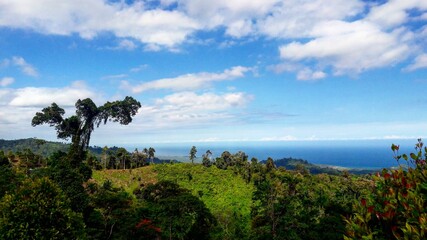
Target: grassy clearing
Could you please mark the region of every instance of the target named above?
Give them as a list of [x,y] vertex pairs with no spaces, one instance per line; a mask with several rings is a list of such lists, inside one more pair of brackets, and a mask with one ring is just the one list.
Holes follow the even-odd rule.
[[153,167],[149,166],[140,168],[124,170],[110,170],[94,171],[92,177],[97,183],[101,184],[106,181],[109,180],[113,182],[114,186],[121,187],[127,192],[132,194],[133,190],[134,190],[143,184],[144,185],[157,182],[157,174],[153,171]]
[[200,164],[182,163],[174,164],[158,164],[130,170],[105,170],[93,172],[93,179],[100,184],[107,180],[113,181],[114,186],[124,188],[127,192],[131,193],[142,184],[154,183],[158,181],[165,180],[175,182],[182,187],[191,191],[193,195],[199,197],[205,204],[218,221],[221,229],[221,238],[230,239],[234,236],[239,236],[240,239],[244,239],[248,236],[250,228],[250,215],[254,186],[245,182],[241,177],[237,175],[231,170],[222,170],[215,167],[206,168]]

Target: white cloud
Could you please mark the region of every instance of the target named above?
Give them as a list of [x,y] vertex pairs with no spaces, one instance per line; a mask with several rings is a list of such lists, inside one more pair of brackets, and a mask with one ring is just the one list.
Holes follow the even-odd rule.
[[87,98],[91,98],[95,101],[100,98],[95,92],[91,90],[81,81],[78,81],[69,86],[62,88],[44,88],[28,87],[10,90],[11,97],[8,105],[15,107],[44,107],[49,105],[54,102],[61,106],[74,106],[75,102],[79,99]]
[[130,69],[130,72],[137,73],[135,72],[139,72],[147,68],[148,68],[148,64],[143,64],[141,65],[140,65],[136,67]]
[[123,82],[122,87],[131,89],[133,93],[138,93],[150,90],[155,90],[166,89],[175,91],[194,90],[206,87],[212,83],[218,81],[232,80],[232,79],[244,77],[246,72],[253,70],[247,67],[240,66],[236,66],[225,70],[221,73],[212,73],[206,72],[186,74],[173,78],[168,78],[156,80],[140,84],[135,86],[130,86],[129,82]]
[[317,80],[325,78],[328,75],[322,71],[314,71],[308,68],[301,69],[303,70],[298,71],[297,75],[297,79],[300,80]]
[[416,57],[413,63],[404,69],[404,70],[409,71],[413,71],[422,68],[427,68],[427,54],[424,53]]
[[[158,9],[147,9],[143,2],[136,2],[129,5],[121,3],[108,3],[102,0],[81,0],[69,1],[41,0],[36,2],[31,0],[13,1],[15,0],[5,0],[0,3],[0,26],[15,28],[29,29],[45,34],[70,35],[75,33],[79,34],[82,38],[91,39],[104,32],[110,32],[120,38],[132,38],[147,44],[154,44],[166,47],[172,47],[183,42],[191,33],[201,28],[198,23],[181,12]],[[122,47],[135,47],[128,44],[131,42],[122,42]]]
[[407,0],[403,1],[399,0],[391,0],[381,5],[376,6],[371,9],[366,19],[369,21],[374,22],[381,26],[389,28],[399,26],[405,23],[410,20],[410,16],[409,11],[415,9],[419,9],[417,10],[423,11],[427,10],[427,2],[418,0]]
[[[0,125],[6,127],[0,127],[0,136],[6,139],[36,137],[52,140],[56,139],[55,130],[46,126],[35,128],[31,127],[31,120],[35,114],[43,108],[48,106],[55,101],[58,105],[66,110],[66,114],[72,114],[75,110],[74,105],[77,100],[89,97],[95,102],[104,102],[104,99],[96,92],[87,87],[85,83],[81,81],[77,81],[70,85],[60,88],[38,88],[34,87],[16,88],[0,88]],[[14,128],[14,131],[9,130]]]
[[315,25],[320,22],[336,20],[343,20],[347,18],[352,17],[364,11],[364,5],[361,1],[355,0],[291,0],[289,1],[280,1],[280,4],[276,4],[271,10],[271,12],[257,22],[257,30],[265,36],[277,38],[300,38],[311,37],[310,33]]
[[39,74],[36,68],[27,62],[26,61],[23,57],[19,56],[14,56],[10,59],[3,59],[1,63],[0,64],[1,67],[7,67],[11,66],[16,67],[23,73],[29,76],[36,77],[39,75]]
[[128,75],[126,74],[118,74],[116,75],[112,75],[104,76],[100,79],[106,80],[115,79],[122,79],[128,77]]
[[319,70],[314,70],[301,64],[298,64],[290,62],[284,62],[279,64],[273,65],[268,67],[268,69],[276,73],[291,72],[296,72],[297,74],[297,79],[300,80],[318,80],[327,77],[327,73],[323,71]]
[[164,98],[156,101],[156,105],[162,105],[167,108],[172,108],[185,109],[192,110],[189,112],[194,112],[210,110],[222,110],[234,107],[239,107],[245,105],[253,99],[253,97],[240,92],[234,93],[229,93],[222,95],[217,95],[213,93],[206,93],[199,95],[193,92],[180,92],[167,96]]
[[0,87],[4,87],[8,86],[14,82],[15,80],[14,78],[10,77],[5,77],[1,79],[0,80]]
[[109,47],[106,49],[115,50],[125,50],[130,51],[134,50],[138,47],[136,43],[128,39],[123,39],[121,40],[120,40],[117,46],[113,47]]
[[[357,73],[376,68],[388,67],[415,57],[417,52],[425,50],[422,44],[425,32],[410,27],[423,25],[422,20],[426,19],[427,1],[413,0],[391,0],[380,3],[373,3],[360,0],[223,0],[210,1],[188,0],[135,1],[129,4],[124,1],[83,0],[67,1],[45,0],[35,1],[29,0],[3,0],[0,4],[0,26],[12,28],[28,29],[45,34],[70,35],[77,34],[86,39],[92,39],[106,32],[115,35],[120,41],[114,49],[135,50],[138,46],[138,42],[143,43],[142,49],[146,51],[159,51],[165,49],[180,53],[180,44],[187,43],[207,42],[197,39],[197,32],[224,32],[226,37],[219,41],[221,47],[232,46],[244,37],[263,38],[284,41],[279,48],[281,59],[307,65],[315,64],[319,72],[310,78],[321,78],[321,72],[327,74],[326,69],[332,69],[334,74]],[[35,74],[28,67],[27,74]],[[301,74],[301,67],[296,72]]]
[[311,33],[316,38],[305,43],[299,42],[293,42],[279,47],[281,59],[292,61],[316,60],[320,65],[333,67],[336,74],[342,74],[348,72],[354,72],[358,73],[369,69],[389,66],[404,60],[410,55],[410,47],[408,42],[407,44],[408,36],[405,30],[399,29],[389,33],[381,31],[378,27],[368,22],[360,21],[350,22],[334,21],[319,23]]
[[164,98],[156,100],[153,105],[146,105],[141,108],[139,116],[135,120],[135,124],[140,124],[142,128],[153,128],[165,130],[167,129],[196,128],[203,126],[211,126],[219,124],[225,125],[229,122],[240,121],[239,110],[243,108],[253,100],[253,96],[240,92],[236,92],[223,94],[205,93],[199,95],[193,92],[181,92],[165,96]]

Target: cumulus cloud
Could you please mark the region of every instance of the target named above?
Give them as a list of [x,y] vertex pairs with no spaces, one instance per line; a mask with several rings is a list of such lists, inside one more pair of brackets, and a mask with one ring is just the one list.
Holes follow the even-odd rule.
[[354,16],[364,11],[364,5],[361,1],[355,0],[292,0],[288,1],[281,1],[272,8],[271,13],[260,19],[257,23],[257,30],[264,35],[271,37],[287,39],[290,38],[300,38],[311,37],[310,33],[313,28],[313,26],[320,22],[336,20],[343,20]]
[[405,68],[404,70],[409,71],[413,71],[422,68],[427,68],[427,54],[422,54],[418,56],[417,56],[412,64]]
[[139,93],[150,90],[159,90],[164,89],[176,91],[194,90],[206,87],[210,85],[211,83],[219,81],[232,80],[232,79],[244,77],[246,72],[253,70],[247,67],[240,66],[236,66],[225,70],[221,73],[212,73],[206,72],[185,74],[174,78],[169,78],[161,79],[143,83],[138,85],[132,86],[127,82],[123,82],[122,87],[125,88],[130,88],[133,93]]
[[[0,3],[0,26],[15,28],[28,29],[45,34],[65,35],[78,34],[83,38],[87,39],[91,39],[104,32],[110,32],[120,38],[132,38],[147,44],[153,44],[166,47],[172,47],[183,42],[191,33],[201,28],[198,23],[181,12],[158,9],[151,9],[142,2],[136,2],[132,4],[114,3],[108,2],[101,0],[78,0],[65,2],[52,0],[43,0],[35,2],[30,0],[17,1],[11,0],[6,0]],[[135,48],[129,41],[122,41],[120,47]]]
[[[204,42],[198,39],[198,32],[223,32],[225,36],[220,42],[220,47],[229,46],[246,37],[273,39],[279,42],[280,57],[285,61],[291,61],[305,65],[315,64],[319,72],[310,78],[320,78],[321,72],[328,74],[327,69],[332,69],[334,74],[357,73],[376,68],[386,67],[415,58],[420,50],[425,51],[421,43],[425,37],[425,31],[420,31],[426,18],[427,5],[426,1],[414,0],[392,0],[372,3],[361,0],[220,0],[213,1],[185,0],[136,1],[130,3],[123,1],[83,0],[68,1],[42,0],[36,2],[29,0],[16,1],[12,0],[3,0],[0,4],[0,26],[12,28],[28,29],[45,34],[70,35],[76,34],[86,39],[92,39],[105,32],[113,34],[120,40],[115,49],[133,50],[139,46],[138,42],[143,44],[142,48],[146,51],[159,51],[164,49],[179,52],[182,43]],[[36,72],[26,68],[29,75],[36,75]],[[301,69],[296,69],[296,75],[301,74]]]
[[169,106],[176,106],[180,109],[188,108],[195,112],[202,110],[222,110],[234,107],[239,107],[245,105],[253,99],[253,97],[240,92],[229,93],[221,95],[219,95],[212,93],[206,93],[199,95],[193,92],[180,92],[165,97],[165,98],[157,100],[156,104],[160,105]]
[[14,82],[15,80],[14,78],[10,77],[5,77],[1,79],[0,80],[0,87],[4,87],[8,86]]
[[[345,19],[343,15],[333,16],[329,19],[325,18],[311,24],[305,30],[294,37],[303,37],[307,39],[303,41],[294,40],[279,47],[280,57],[285,61],[291,61],[295,63],[304,63],[308,61],[325,69],[330,67],[336,75],[351,73],[359,73],[370,69],[386,67],[395,65],[413,57],[422,46],[416,44],[422,40],[422,31],[410,28],[407,24],[420,21],[421,17],[414,17],[410,11],[417,9],[422,12],[427,10],[427,4],[422,1],[411,0],[407,1],[398,1],[392,0],[381,4],[371,5],[366,5],[368,11],[367,15],[361,15],[352,20]],[[407,67],[407,70],[414,70],[423,66],[423,57],[419,55],[412,65]],[[351,15],[363,13],[363,5],[355,6],[351,8],[353,10]],[[297,78],[302,72],[297,69]],[[332,12],[334,8],[327,7]]]
[[87,98],[91,98],[95,100],[99,99],[98,95],[93,91],[88,88],[82,81],[76,81],[71,86],[67,86],[63,88],[49,88],[45,87],[41,88],[33,87],[29,87],[14,89],[10,89],[9,96],[10,101],[8,103],[9,106],[16,107],[44,107],[54,102],[61,106],[74,106],[75,102],[79,99]]
[[402,61],[406,59],[410,53],[410,47],[408,43],[410,39],[404,30],[399,29],[390,33],[384,32],[375,25],[364,21],[347,22],[341,21],[331,21],[329,22],[319,23],[311,33],[315,38],[307,42],[293,42],[283,45],[279,48],[281,59],[293,61],[314,60],[325,66],[332,66],[336,74],[340,74],[348,72],[354,72],[358,73],[370,69],[388,66]]
[[193,92],[181,92],[165,96],[164,98],[156,99],[152,105],[143,105],[138,115],[133,123],[143,128],[174,129],[179,129],[183,127],[187,127],[196,128],[202,126],[215,125],[219,123],[224,124],[228,122],[238,121],[240,119],[239,114],[242,109],[253,100],[253,96],[240,92],[236,92],[221,94],[209,93],[197,94]]
[[421,11],[427,11],[427,1],[411,0],[400,1],[398,0],[391,0],[383,4],[373,7],[370,11],[366,19],[379,25],[389,28],[399,26],[405,23],[410,20],[410,16],[409,11],[412,10],[417,9]]
[[[0,136],[7,138],[26,138],[36,136],[54,140],[56,138],[55,133],[52,129],[47,130],[48,127],[35,128],[31,127],[31,120],[36,112],[40,111],[43,107],[49,106],[52,102],[56,102],[61,107],[65,109],[67,114],[75,112],[74,104],[79,98],[82,99],[89,97],[97,103],[105,102],[97,92],[92,90],[82,81],[76,81],[70,85],[59,88],[39,88],[35,87],[15,88],[0,88],[0,125],[6,126],[8,127],[0,127]],[[9,129],[14,129],[13,134]]]

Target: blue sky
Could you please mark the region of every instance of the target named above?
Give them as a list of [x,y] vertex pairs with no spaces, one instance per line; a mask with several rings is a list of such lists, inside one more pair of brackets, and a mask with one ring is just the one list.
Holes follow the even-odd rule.
[[35,113],[54,102],[66,109],[67,115],[74,112],[73,105],[79,99],[90,97],[98,104],[131,96],[142,102],[142,107],[132,123],[127,126],[110,123],[95,130],[91,142],[96,145],[193,142],[297,141],[322,140],[375,139],[415,139],[427,135],[427,20],[427,1],[412,0],[376,1],[342,0],[221,0],[213,1],[185,0],[165,0],[119,1],[85,0],[64,1],[48,0],[0,0],[0,138],[9,139],[33,137],[56,140],[55,131],[47,126],[32,128],[30,122]]

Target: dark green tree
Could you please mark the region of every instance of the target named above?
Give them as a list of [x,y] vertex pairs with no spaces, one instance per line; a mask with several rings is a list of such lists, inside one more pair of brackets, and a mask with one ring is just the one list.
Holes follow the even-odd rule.
[[270,172],[274,169],[276,168],[275,164],[273,159],[269,157],[266,162],[266,168],[268,172]]
[[144,153],[145,151],[148,155],[150,159],[152,164],[154,164],[154,162],[155,152],[156,152],[154,148],[150,147],[149,148],[146,152],[145,150],[147,149],[144,149]]
[[91,198],[90,205],[93,210],[88,219],[88,230],[95,239],[127,239],[123,236],[127,234],[129,226],[131,229],[134,225],[130,227],[128,221],[132,214],[132,198],[130,194],[119,188],[115,188],[110,181],[105,181],[101,186],[95,185],[91,186]]
[[205,154],[203,154],[202,160],[202,164],[206,167],[210,167],[212,164],[211,160],[212,152],[209,150],[207,150]]
[[126,149],[124,148],[119,148],[116,152],[117,159],[119,159],[120,167],[124,169],[126,169],[126,166],[127,164],[130,165],[130,155]]
[[56,183],[66,195],[69,201],[72,210],[78,212],[84,212],[89,202],[89,197],[87,193],[84,188],[83,184],[90,178],[92,173],[90,168],[86,165],[80,165],[80,168],[73,167],[69,161],[66,161],[66,153],[61,152],[57,152],[50,157],[50,161],[49,168],[47,172],[47,176]]
[[120,122],[118,123],[126,125],[131,122],[133,117],[141,106],[140,102],[136,101],[134,98],[127,96],[124,100],[120,101],[108,102],[101,106],[97,107],[95,103],[89,98],[77,101],[75,105],[76,109],[76,114],[67,118],[63,118],[65,111],[55,103],[50,106],[43,109],[34,116],[32,120],[32,126],[47,124],[54,126],[57,132],[57,137],[61,139],[67,139],[71,138],[72,144],[70,151],[71,159],[76,167],[84,158],[84,154],[89,145],[91,135],[95,128],[100,126],[101,122],[105,124],[109,121]]
[[191,146],[193,147],[190,149],[189,157],[190,161],[194,164],[194,159],[196,159],[196,156],[197,150],[195,146]]
[[0,203],[0,239],[58,239],[81,239],[85,238],[84,226],[81,214],[74,213],[70,208],[68,199],[62,192],[58,186],[47,178],[43,178],[33,180],[27,179],[17,191],[11,194],[6,194]]
[[152,210],[152,220],[160,225],[163,237],[170,239],[195,239],[199,240],[206,239],[210,239],[210,233],[216,225],[216,220],[200,199],[192,195],[189,191],[170,181],[162,181],[148,186],[137,196],[148,204],[148,209]]
[[18,177],[14,170],[13,171],[12,165],[9,161],[7,157],[5,155],[3,151],[0,151],[0,199],[7,193],[5,192],[12,191],[16,186],[16,185],[19,181],[18,182]]

